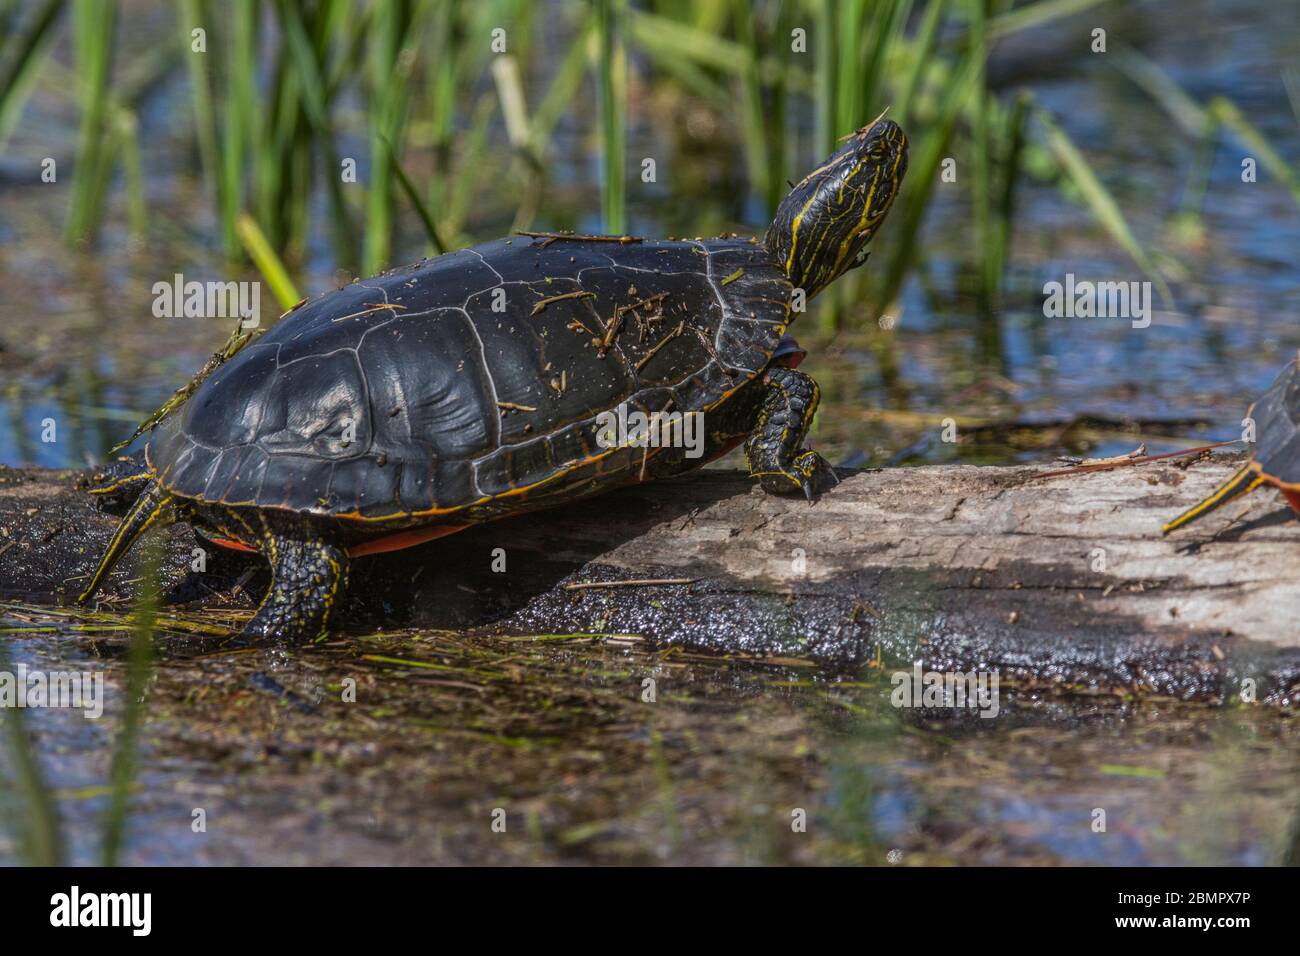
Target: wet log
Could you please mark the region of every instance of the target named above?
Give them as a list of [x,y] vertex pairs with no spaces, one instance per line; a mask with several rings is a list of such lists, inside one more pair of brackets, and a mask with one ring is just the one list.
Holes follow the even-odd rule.
[[[1044,467],[929,466],[853,473],[815,504],[763,494],[738,471],[710,470],[682,479],[628,488],[553,511],[501,520],[406,552],[358,560],[349,602],[348,628],[447,627],[538,633],[618,633],[741,656],[814,659],[840,668],[919,661],[929,670],[999,670],[1005,685],[1236,702],[1245,697],[1289,705],[1300,686],[1300,528],[1278,494],[1263,490],[1165,539],[1159,526],[1209,492],[1231,472],[1235,458],[1228,456],[1182,468],[1168,462],[1041,480]],[[4,470],[0,483],[0,596],[62,601],[85,578],[116,522],[94,512],[77,473]],[[168,572],[177,599],[229,600],[229,584],[243,575],[243,601],[265,584],[255,561],[226,551],[215,556],[197,585],[188,567],[196,538],[183,526],[168,530]],[[130,594],[130,567],[115,574],[108,593]]]

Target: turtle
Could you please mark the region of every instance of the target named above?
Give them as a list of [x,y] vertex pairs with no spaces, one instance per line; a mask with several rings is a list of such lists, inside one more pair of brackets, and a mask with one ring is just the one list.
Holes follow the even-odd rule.
[[1281,371],[1267,390],[1247,409],[1246,422],[1254,423],[1255,445],[1247,462],[1208,497],[1162,527],[1165,535],[1199,518],[1221,506],[1266,484],[1277,487],[1293,510],[1300,514],[1300,355],[1296,356]]
[[817,383],[796,368],[803,352],[785,332],[808,299],[867,258],[867,246],[889,211],[907,169],[907,138],[899,125],[883,116],[853,133],[784,197],[764,237],[677,240],[539,232],[518,233],[360,280],[300,304],[221,363],[149,432],[142,456],[111,467],[91,492],[120,513],[121,521],[79,600],[90,600],[115,564],[149,527],[183,520],[215,545],[258,553],[270,564],[271,585],[240,637],[249,642],[311,640],[327,633],[355,558],[429,541],[483,522],[579,499],[630,483],[670,477],[698,467],[743,444],[751,472],[765,491],[817,498],[839,480],[822,456],[803,445],[820,398]]

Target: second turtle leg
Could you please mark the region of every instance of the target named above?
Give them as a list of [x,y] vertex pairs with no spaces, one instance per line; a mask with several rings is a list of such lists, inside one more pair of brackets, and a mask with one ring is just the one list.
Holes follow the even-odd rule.
[[348,555],[341,545],[322,536],[320,526],[296,516],[259,512],[251,519],[260,530],[258,549],[271,566],[272,581],[266,595],[241,636],[256,641],[272,639],[290,642],[313,640],[326,634],[335,608],[346,588],[348,575]]
[[805,449],[803,445],[819,401],[820,391],[815,381],[807,374],[782,366],[771,366],[762,377],[763,392],[756,424],[745,445],[752,477],[757,477],[765,490],[774,493],[802,493],[811,501],[827,488],[839,482],[832,468],[817,452]]

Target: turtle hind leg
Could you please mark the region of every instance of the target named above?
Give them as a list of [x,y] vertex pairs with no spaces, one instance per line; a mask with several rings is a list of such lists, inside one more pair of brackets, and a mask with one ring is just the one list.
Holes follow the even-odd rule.
[[811,502],[823,491],[837,483],[838,479],[830,465],[815,451],[807,450],[803,446],[820,398],[819,388],[811,376],[791,368],[773,365],[764,374],[761,385],[763,392],[756,424],[745,446],[751,473],[766,491],[780,494],[803,493]]
[[1248,463],[1220,486],[1208,497],[1163,526],[1161,534],[1166,534],[1207,514],[1221,506],[1253,490],[1265,482],[1265,478],[1253,472]]
[[347,585],[349,561],[346,549],[322,534],[320,525],[295,515],[260,512],[254,520],[260,522],[259,550],[271,566],[272,581],[266,594],[241,636],[249,641],[260,642],[272,639],[288,642],[313,640],[326,635],[335,608]]
[[115,534],[84,591],[77,597],[77,603],[84,604],[93,596],[112,569],[144,532],[157,523],[172,524],[177,518],[172,497],[152,481],[148,481],[141,492],[127,510],[119,524]]

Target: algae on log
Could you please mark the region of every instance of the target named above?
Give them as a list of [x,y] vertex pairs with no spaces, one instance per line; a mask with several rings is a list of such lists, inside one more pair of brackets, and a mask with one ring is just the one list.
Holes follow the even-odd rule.
[[[711,469],[683,479],[628,488],[549,512],[506,519],[410,551],[357,561],[349,600],[349,627],[398,626],[503,629],[523,633],[630,633],[735,655],[811,657],[836,666],[856,666],[875,659],[939,670],[998,669],[1002,680],[1023,687],[1047,682],[1098,691],[1237,701],[1243,688],[1260,700],[1290,704],[1300,687],[1300,526],[1277,493],[1264,489],[1165,539],[1159,527],[1230,475],[1236,457],[1224,456],[1186,469],[1164,463],[1028,481],[1048,467],[929,466],[852,474],[815,504],[766,495],[741,473]],[[0,471],[0,594],[63,597],[90,571],[116,521],[95,513],[73,474]],[[177,586],[180,595],[216,594],[256,563],[241,555],[220,551],[203,574]],[[170,574],[179,583],[196,542],[187,529],[170,531]],[[690,584],[572,588],[573,583],[626,581],[635,578],[690,580]],[[257,594],[266,580],[260,571],[243,592]],[[113,576],[119,594],[129,566]]]

